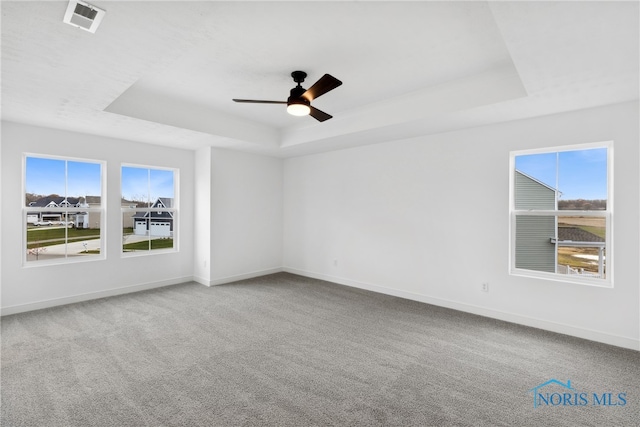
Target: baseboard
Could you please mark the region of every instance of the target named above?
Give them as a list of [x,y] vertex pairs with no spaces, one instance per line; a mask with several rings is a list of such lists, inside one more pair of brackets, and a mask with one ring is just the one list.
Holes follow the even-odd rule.
[[192,280],[197,283],[207,286],[211,286],[209,280],[198,276],[193,276],[193,278]]
[[208,287],[230,283],[241,280],[245,280],[267,275],[272,274],[278,273],[283,271],[283,267],[276,267],[268,269],[262,270],[230,276],[219,278],[213,280],[209,280],[198,277],[194,277],[193,280]]
[[40,301],[26,304],[4,307],[0,308],[0,316],[4,316],[69,304],[141,291],[173,285],[193,281],[208,286],[212,286],[219,285],[281,272],[284,270],[280,267],[220,278],[210,281],[200,277],[191,276],[141,284],[82,294],[66,297]]
[[534,318],[513,313],[489,309],[482,307],[405,291],[385,287],[319,273],[288,267],[284,267],[282,271],[303,276],[323,280],[338,284],[421,302],[509,322],[572,336],[611,345],[634,350],[640,350],[640,340],[608,334],[601,332],[550,321]]
[[385,287],[338,277],[289,267],[276,267],[274,268],[209,280],[198,277],[184,277],[117,288],[101,291],[19,305],[4,307],[0,308],[0,315],[3,316],[47,308],[101,298],[148,290],[193,281],[208,286],[215,286],[258,277],[281,272],[286,272],[306,277],[323,280],[338,284],[439,306],[545,330],[634,350],[640,350],[640,340],[618,336],[596,331],[507,312],[489,309],[482,307],[405,291]]
[[53,307],[96,299],[114,296],[168,286],[193,281],[193,277],[184,277],[123,287],[100,291],[82,294],[66,297],[40,301],[26,304],[4,307],[0,308],[0,315],[3,316],[25,312]]

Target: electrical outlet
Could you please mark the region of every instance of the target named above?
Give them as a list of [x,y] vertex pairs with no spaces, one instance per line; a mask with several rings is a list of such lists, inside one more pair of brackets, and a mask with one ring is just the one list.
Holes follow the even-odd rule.
[[489,292],[489,284],[486,282],[485,282],[481,284],[481,291],[485,292]]

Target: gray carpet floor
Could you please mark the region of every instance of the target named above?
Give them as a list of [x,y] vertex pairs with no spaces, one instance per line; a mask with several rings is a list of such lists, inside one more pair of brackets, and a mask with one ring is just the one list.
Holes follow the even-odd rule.
[[[3,317],[2,322],[1,396],[2,426],[398,426],[640,426],[640,353],[411,301],[282,273],[211,288],[192,283]],[[533,405],[532,388],[548,380],[571,381],[572,393],[585,393],[589,405]],[[591,405],[591,394],[613,393],[612,403],[622,403],[617,393],[624,393],[625,406]],[[566,390],[553,383],[545,389],[560,396]]]

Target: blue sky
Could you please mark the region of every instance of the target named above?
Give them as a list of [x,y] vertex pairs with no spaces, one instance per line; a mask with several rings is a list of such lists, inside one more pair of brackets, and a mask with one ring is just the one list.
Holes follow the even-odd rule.
[[27,157],[26,162],[26,192],[44,195],[57,194],[61,196],[67,195],[71,197],[100,195],[101,164],[94,163],[70,161],[32,157]]
[[[44,195],[57,194],[61,196],[77,197],[82,196],[95,196],[100,195],[101,164],[97,163],[70,161],[32,157],[26,157],[26,192]],[[122,170],[122,196],[130,200],[149,200],[153,202],[159,197],[174,197],[174,172],[170,170],[151,169],[125,166]]]
[[128,200],[137,200],[154,202],[159,197],[163,197],[174,198],[174,172],[170,170],[152,169],[122,166],[122,196]]
[[[576,199],[607,199],[607,150],[603,148],[515,156],[515,168],[561,191],[561,199],[567,200]],[[74,197],[100,194],[101,165],[97,163],[70,161],[32,157],[26,157],[26,192],[45,195],[54,194],[65,195]],[[174,197],[174,173],[170,170],[152,169],[122,166],[122,196],[129,200],[145,200],[154,201],[159,197]]]
[[587,199],[607,199],[607,148],[597,148],[596,149],[580,150],[516,156],[515,161],[516,169],[554,188],[559,189],[562,193],[560,200]]

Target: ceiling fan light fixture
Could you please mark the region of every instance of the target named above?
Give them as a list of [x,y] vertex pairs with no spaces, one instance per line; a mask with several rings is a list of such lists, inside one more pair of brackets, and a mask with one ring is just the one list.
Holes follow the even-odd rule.
[[304,116],[309,115],[318,121],[323,122],[332,118],[332,116],[316,108],[311,106],[311,101],[336,88],[342,84],[342,82],[329,74],[325,74],[308,89],[303,88],[301,85],[307,75],[304,71],[295,71],[290,74],[298,85],[290,90],[290,95],[286,101],[263,100],[241,99],[231,99],[235,102],[242,103],[267,104],[287,104],[287,112],[292,115],[297,116]]
[[289,103],[287,107],[287,112],[292,115],[297,116],[302,116],[309,115],[311,110],[309,106],[304,104],[305,103]]

